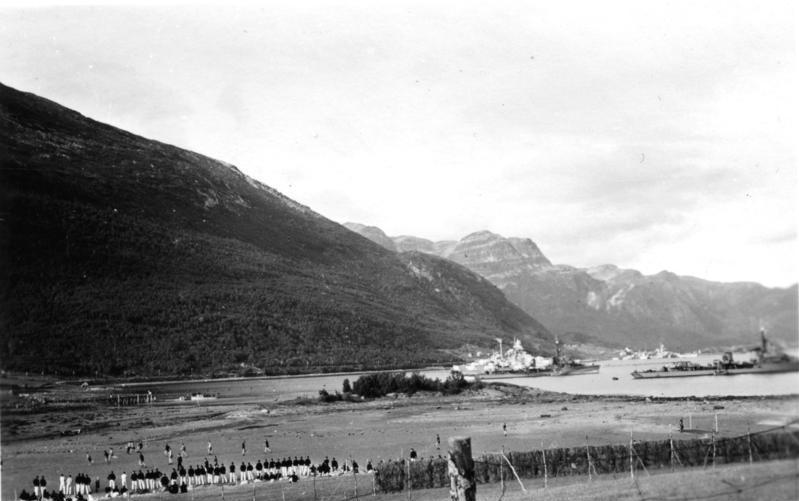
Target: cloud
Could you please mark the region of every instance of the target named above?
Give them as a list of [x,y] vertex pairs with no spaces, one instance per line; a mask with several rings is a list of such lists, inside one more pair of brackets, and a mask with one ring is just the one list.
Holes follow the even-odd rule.
[[634,2],[630,1],[545,3],[511,1],[442,3],[391,1],[377,5],[342,0],[330,2],[211,5],[81,7],[0,9],[5,83],[51,98],[101,121],[234,163],[242,170],[333,219],[373,223],[391,234],[410,234],[435,239],[455,239],[483,227],[506,235],[531,236],[556,261],[582,266],[611,262],[626,267],[712,273],[716,278],[796,281],[796,268],[786,260],[797,239],[787,229],[796,224],[795,79],[794,7],[789,1]]

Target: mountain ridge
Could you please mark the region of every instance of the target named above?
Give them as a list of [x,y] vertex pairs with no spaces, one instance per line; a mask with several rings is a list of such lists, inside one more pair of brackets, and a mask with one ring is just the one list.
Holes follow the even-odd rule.
[[418,244],[418,249],[451,259],[482,275],[500,288],[511,301],[542,322],[555,334],[586,336],[612,346],[652,347],[663,342],[673,349],[684,350],[743,343],[756,344],[757,331],[764,324],[778,341],[790,343],[797,339],[797,285],[784,288],[768,288],[753,282],[715,282],[689,276],[680,276],[667,270],[651,275],[609,264],[585,268],[552,263],[531,239],[514,237],[506,238],[487,230],[474,232],[455,242],[447,241],[447,245],[411,236],[391,237],[372,226],[372,233],[378,234],[407,250]]

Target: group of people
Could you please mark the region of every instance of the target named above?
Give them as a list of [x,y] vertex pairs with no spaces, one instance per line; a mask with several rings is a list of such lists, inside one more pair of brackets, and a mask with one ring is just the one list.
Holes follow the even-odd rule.
[[[92,493],[91,476],[81,473],[76,475],[74,479],[71,475],[66,476],[62,473],[59,477],[59,487],[57,491],[54,488],[51,492],[47,490],[47,481],[44,475],[40,476],[37,475],[33,480],[33,492],[29,493],[23,489],[19,499],[28,500],[35,500],[50,499],[56,496],[57,493],[66,496],[75,496],[84,497]],[[99,489],[99,479],[97,479],[96,489]]]
[[[313,464],[309,456],[302,457],[298,456],[275,459],[269,458],[250,461],[230,462],[227,466],[215,456],[210,460],[213,453],[213,446],[209,441],[205,461],[186,466],[182,460],[188,456],[185,445],[181,444],[176,465],[169,474],[154,467],[146,469],[143,454],[144,445],[141,441],[136,445],[131,440],[125,446],[126,454],[137,453],[139,469],[131,472],[130,477],[125,470],[118,476],[112,470],[106,477],[107,483],[103,492],[111,498],[128,493],[142,493],[163,491],[184,492],[199,486],[212,485],[231,485],[282,480],[297,482],[302,477],[340,475],[350,473],[362,473],[356,460],[345,461],[341,465],[334,456],[331,460],[326,456],[319,464]],[[36,476],[33,481],[33,493],[23,491],[19,498],[24,501],[61,501],[73,499],[84,501],[91,494],[103,494],[99,477],[95,477],[94,487],[90,476],[82,473],[75,476],[60,474],[58,490],[47,491],[47,482],[44,476]],[[171,446],[165,443],[163,454],[167,457],[168,465],[172,465],[175,455]],[[103,451],[107,463],[116,458],[112,447]],[[365,473],[372,473],[374,469],[370,459],[366,464]],[[264,440],[264,453],[271,452],[268,440]],[[246,454],[246,444],[242,441],[242,455]],[[91,456],[87,452],[87,460],[92,464]]]

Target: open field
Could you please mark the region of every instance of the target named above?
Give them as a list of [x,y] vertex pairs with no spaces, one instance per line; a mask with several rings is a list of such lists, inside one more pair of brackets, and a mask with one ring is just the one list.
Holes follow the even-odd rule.
[[[177,451],[184,442],[189,455],[185,465],[197,464],[205,459],[206,445],[210,441],[219,460],[225,463],[309,455],[316,464],[326,456],[340,460],[355,459],[363,466],[369,458],[375,465],[379,460],[406,456],[412,446],[423,457],[441,455],[448,436],[463,435],[472,437],[473,454],[506,450],[524,451],[542,448],[627,443],[631,430],[636,440],[664,439],[672,432],[676,439],[702,435],[712,430],[717,413],[720,436],[733,436],[784,425],[799,417],[799,396],[704,400],[654,400],[630,397],[590,397],[559,394],[499,385],[451,398],[428,394],[356,403],[320,404],[311,400],[280,402],[252,396],[234,396],[198,403],[184,403],[161,401],[148,405],[118,408],[96,403],[49,404],[30,408],[16,408],[13,399],[4,393],[2,420],[2,501],[12,500],[14,490],[29,489],[34,475],[46,475],[49,487],[57,486],[59,473],[71,474],[84,473],[104,479],[112,468],[117,474],[137,470],[135,454],[124,454],[126,441],[143,442],[146,464],[170,472],[163,450],[167,442]],[[352,480],[335,478],[321,482],[338,482],[337,500],[353,493]],[[279,484],[282,490],[309,489],[312,483],[305,479],[296,485]],[[113,447],[116,457],[108,464],[103,463],[103,450]],[[688,427],[690,415],[691,431],[680,434],[676,427],[681,416]],[[371,481],[367,475],[361,475],[362,489],[371,491]],[[80,435],[62,436],[60,432],[81,428]],[[263,454],[263,440],[268,438],[273,451]],[[435,449],[435,434],[441,435],[442,450]],[[242,440],[249,447],[245,458],[241,454]],[[204,489],[196,489],[191,496],[201,497]],[[95,459],[92,465],[86,461],[87,452]],[[507,425],[507,436],[503,434],[502,425]]]

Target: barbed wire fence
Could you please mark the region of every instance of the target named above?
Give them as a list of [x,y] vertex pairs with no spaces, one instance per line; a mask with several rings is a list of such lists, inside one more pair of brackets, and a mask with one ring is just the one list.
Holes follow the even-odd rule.
[[[483,453],[474,459],[476,483],[485,485],[501,501],[508,492],[521,493],[533,489],[547,491],[551,478],[582,477],[578,482],[592,482],[596,479],[620,479],[628,475],[641,501],[665,501],[710,499],[749,492],[774,482],[784,482],[799,479],[799,471],[755,483],[729,484],[729,489],[696,496],[646,497],[638,481],[640,474],[651,476],[650,469],[662,471],[692,468],[715,468],[716,464],[746,463],[799,457],[799,431],[787,429],[799,423],[796,418],[790,422],[753,432],[748,429],[745,434],[729,437],[719,437],[717,419],[713,430],[704,437],[686,440],[675,440],[670,431],[667,440],[636,441],[632,430],[627,444],[612,443],[607,437],[586,435],[584,445],[576,447],[559,447],[553,442],[537,450],[521,452],[501,450]],[[449,487],[450,481],[447,458],[431,458],[412,461],[404,458],[378,463],[376,471],[365,473],[303,477],[297,482],[256,482],[243,485],[221,485],[189,490],[173,499],[235,501],[352,501],[374,497],[378,494],[405,493],[409,501],[413,500],[415,491]],[[160,501],[172,498],[172,494],[164,492],[154,496]]]
[[[763,430],[730,437],[720,437],[715,415],[713,430],[696,430],[706,436],[685,440],[675,440],[670,432],[667,440],[636,441],[632,430],[628,444],[611,443],[604,437],[585,437],[585,446],[570,448],[546,448],[542,446],[540,450],[527,452],[487,452],[474,459],[476,481],[480,484],[500,484],[499,500],[505,495],[510,480],[521,491],[527,488],[523,479],[543,480],[543,488],[547,488],[550,477],[585,476],[590,483],[595,477],[618,479],[626,470],[634,484],[639,475],[651,476],[650,469],[675,471],[679,468],[715,468],[717,464],[730,464],[799,457],[799,432],[787,430],[789,426],[795,425],[799,419]],[[412,490],[443,487],[446,479],[445,471],[431,476],[430,470],[438,470],[437,461],[400,461],[404,467],[400,470],[392,467],[390,462],[381,472],[378,492],[408,491],[410,500]],[[589,445],[589,438],[595,441],[605,441],[607,445]],[[439,460],[445,470],[447,460]],[[398,483],[396,475],[403,477]],[[434,479],[443,474],[443,479]]]

